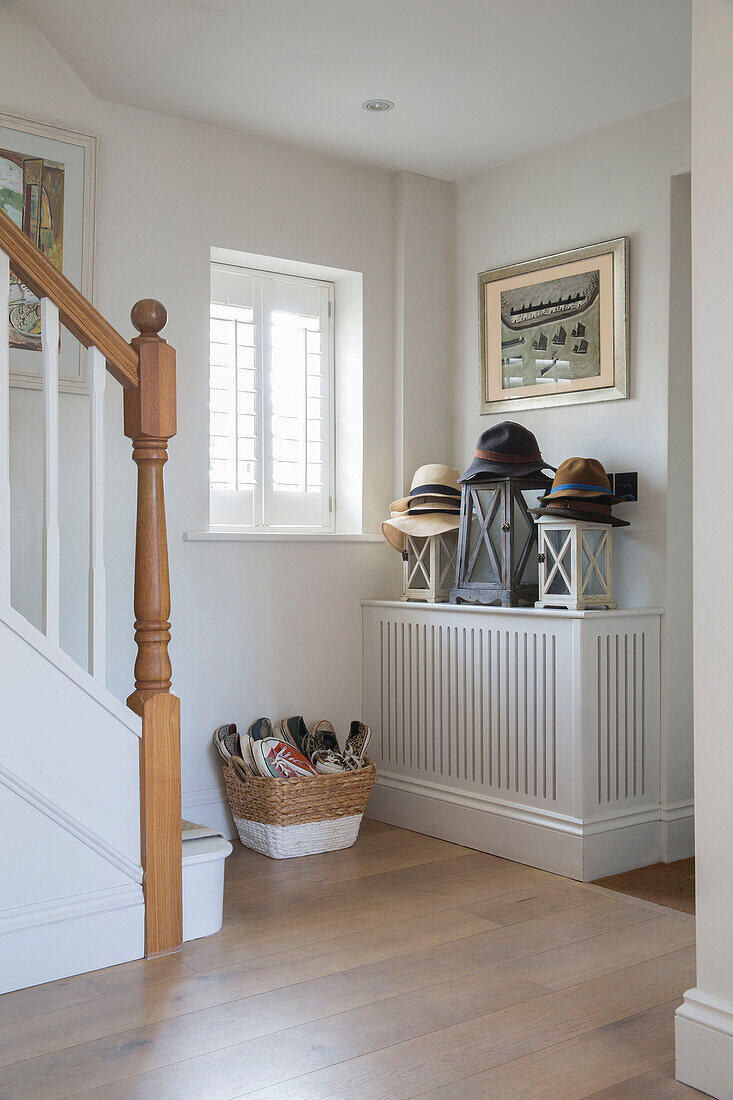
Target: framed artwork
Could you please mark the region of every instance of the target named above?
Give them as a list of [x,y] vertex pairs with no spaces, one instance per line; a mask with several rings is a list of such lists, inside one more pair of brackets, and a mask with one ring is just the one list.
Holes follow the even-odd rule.
[[482,273],[478,276],[479,306],[481,413],[509,412],[541,407],[627,398],[628,390],[627,238],[621,238]]
[[[92,135],[5,113],[0,113],[0,208],[21,228],[49,259],[89,300],[93,301],[97,179],[97,138]],[[24,388],[41,388],[41,359],[40,304],[35,295],[11,274],[9,317],[11,385]],[[86,355],[76,340],[65,329],[62,333],[59,360],[59,389],[68,392],[88,392],[86,373]]]

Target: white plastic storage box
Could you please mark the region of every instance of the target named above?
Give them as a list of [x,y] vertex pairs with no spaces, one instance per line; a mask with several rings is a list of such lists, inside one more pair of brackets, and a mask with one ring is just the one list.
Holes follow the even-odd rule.
[[219,834],[199,835],[203,830],[191,830],[195,835],[188,836],[184,830],[182,846],[183,914],[183,940],[188,941],[211,935],[219,931],[222,925],[225,859],[233,850],[231,843]]

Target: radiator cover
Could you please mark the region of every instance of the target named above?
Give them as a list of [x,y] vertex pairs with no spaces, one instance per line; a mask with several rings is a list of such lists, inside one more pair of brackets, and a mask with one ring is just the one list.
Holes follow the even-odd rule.
[[369,753],[378,765],[378,780],[367,812],[370,816],[584,880],[658,861],[660,851],[660,610],[566,612],[549,610],[410,605],[391,601],[363,602],[363,716],[374,732]]

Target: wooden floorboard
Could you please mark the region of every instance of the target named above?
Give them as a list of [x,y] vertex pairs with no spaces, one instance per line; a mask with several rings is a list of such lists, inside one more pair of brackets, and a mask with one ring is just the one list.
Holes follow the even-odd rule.
[[592,1094],[585,1100],[688,1100],[695,1097],[702,1098],[708,1095],[674,1080],[674,1061],[670,1061],[665,1065]]
[[695,862],[694,857],[669,863],[659,863],[597,880],[595,884],[603,888],[627,894],[690,914],[695,913]]
[[65,1097],[200,1100],[252,1096],[263,1100],[343,1097],[349,1100],[422,1096],[512,1098],[686,1097],[699,1094],[673,1081],[673,1014],[684,990],[694,984],[693,924],[680,915],[428,837],[367,822],[362,836],[352,850],[289,861],[271,861],[238,847],[228,862],[224,929],[217,936],[186,945],[179,956],[117,967],[0,997],[0,1095],[5,1100],[60,1100]]

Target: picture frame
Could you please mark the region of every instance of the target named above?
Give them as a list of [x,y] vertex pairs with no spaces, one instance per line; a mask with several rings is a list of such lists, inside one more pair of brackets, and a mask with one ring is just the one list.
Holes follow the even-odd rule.
[[479,273],[478,279],[480,378],[480,414],[502,413],[509,415],[514,411],[628,398],[629,388],[628,342],[628,238],[623,237]]
[[[95,255],[98,179],[98,138],[91,133],[8,112],[0,112],[0,206],[38,245],[90,302],[94,300],[95,285]],[[10,336],[10,385],[18,388],[37,389],[42,388],[40,345],[40,313],[35,296],[11,275],[11,297],[8,321]],[[68,332],[63,331],[60,344],[59,363],[59,391],[88,394],[86,352]]]

